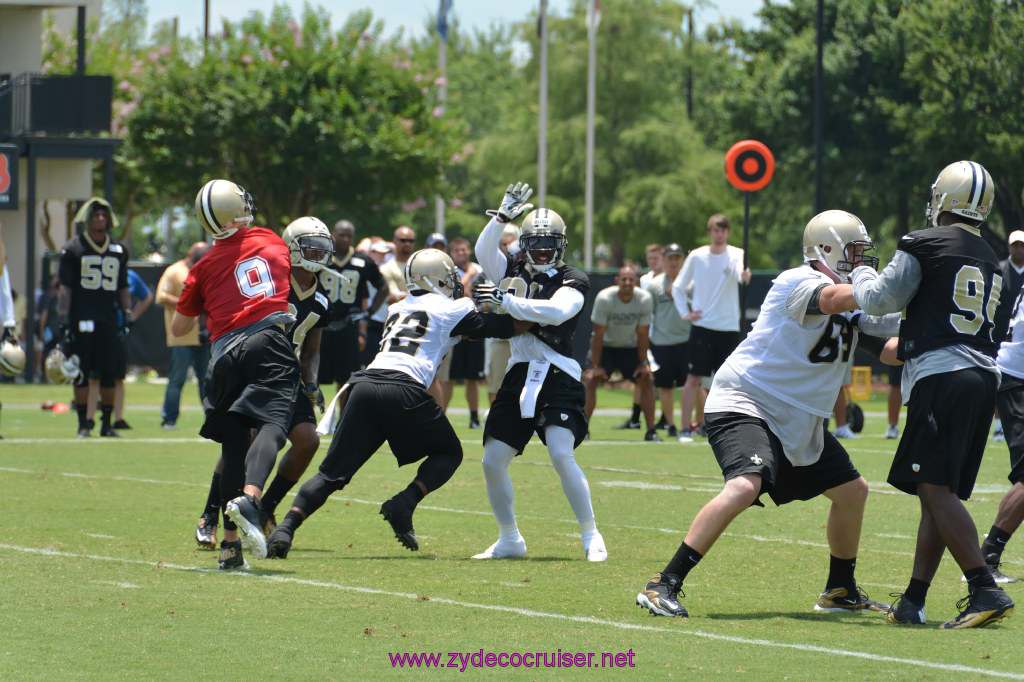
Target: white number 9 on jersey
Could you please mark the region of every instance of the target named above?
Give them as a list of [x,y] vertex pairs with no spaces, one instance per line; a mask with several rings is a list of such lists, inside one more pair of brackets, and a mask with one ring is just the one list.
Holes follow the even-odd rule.
[[236,263],[235,270],[235,278],[240,291],[245,298],[260,299],[272,296],[277,292],[267,261],[260,257],[253,257]]

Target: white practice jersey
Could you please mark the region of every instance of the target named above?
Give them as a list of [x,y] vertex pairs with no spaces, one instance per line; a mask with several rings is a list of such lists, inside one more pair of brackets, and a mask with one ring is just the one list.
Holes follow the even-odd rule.
[[380,350],[366,369],[385,369],[401,371],[427,387],[432,383],[437,368],[448,351],[462,338],[458,335],[452,337],[451,332],[458,323],[475,310],[472,300],[467,298],[453,300],[438,294],[429,293],[416,296],[411,295],[389,306],[381,343]]
[[818,461],[823,445],[822,423],[830,415],[858,339],[858,333],[852,321],[855,314],[813,315],[807,313],[808,300],[816,289],[833,281],[808,265],[782,272],[773,282],[751,331],[717,372],[705,406],[705,413],[722,412],[739,412],[764,419],[782,444],[786,455],[794,465],[807,465]]
[[999,347],[996,362],[1000,373],[1024,380],[1024,304],[1024,290],[1015,301],[1009,322],[1009,329],[1006,337]]

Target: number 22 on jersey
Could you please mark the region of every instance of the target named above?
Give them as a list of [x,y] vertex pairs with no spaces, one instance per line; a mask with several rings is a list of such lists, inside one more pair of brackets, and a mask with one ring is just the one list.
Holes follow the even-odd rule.
[[396,352],[411,355],[416,354],[421,344],[420,340],[426,333],[430,315],[425,311],[414,311],[407,313],[394,313],[387,318],[380,348],[381,352]]

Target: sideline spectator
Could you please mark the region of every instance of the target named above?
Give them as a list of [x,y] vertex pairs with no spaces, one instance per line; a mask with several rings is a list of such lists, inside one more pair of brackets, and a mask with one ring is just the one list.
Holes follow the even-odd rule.
[[[679,244],[672,243],[664,247],[663,255],[664,271],[651,279],[646,290],[652,295],[654,303],[654,317],[651,327],[651,353],[658,368],[654,373],[654,386],[659,390],[662,414],[660,423],[664,423],[669,437],[678,438],[678,431],[674,421],[674,388],[680,388],[685,384],[688,367],[688,346],[691,324],[681,318],[672,297],[672,284],[680,271],[686,254]],[[683,414],[681,424],[685,427],[690,421],[689,415]]]

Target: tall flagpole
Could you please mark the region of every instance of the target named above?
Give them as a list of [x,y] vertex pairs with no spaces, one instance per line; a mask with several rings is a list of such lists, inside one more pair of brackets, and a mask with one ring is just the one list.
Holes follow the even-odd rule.
[[538,156],[538,206],[546,207],[547,135],[548,78],[548,37],[547,14],[547,0],[540,0],[538,24],[540,49],[540,84],[539,107]]
[[584,254],[584,268],[589,271],[593,266],[593,214],[594,192],[594,131],[596,80],[596,35],[600,17],[600,12],[597,0],[587,0],[587,22],[589,49],[588,54],[586,130],[585,191]]
[[[440,0],[436,28],[439,38],[439,59],[440,83],[438,91],[439,113],[444,114],[447,89],[447,53],[448,31],[448,16],[453,0]],[[439,193],[435,198],[435,232],[445,235],[445,201]],[[442,171],[441,177],[442,183],[444,179]]]

